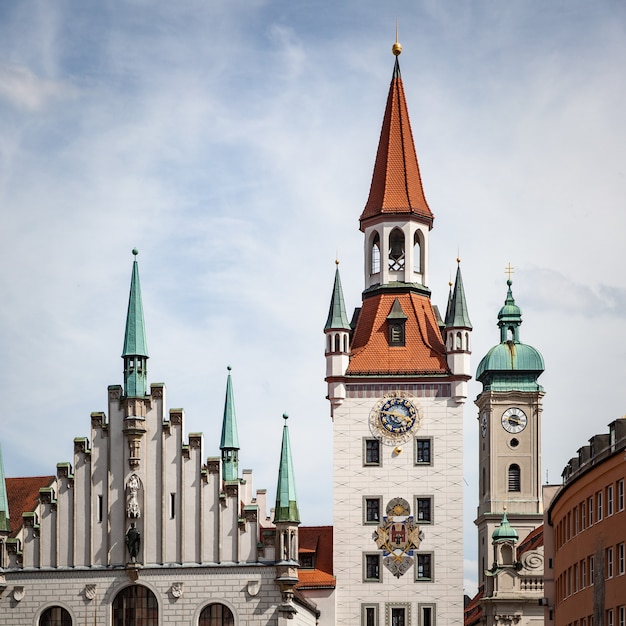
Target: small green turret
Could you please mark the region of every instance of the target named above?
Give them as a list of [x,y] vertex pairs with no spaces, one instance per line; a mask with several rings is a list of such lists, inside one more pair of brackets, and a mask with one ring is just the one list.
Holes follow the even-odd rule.
[[124,396],[129,397],[145,397],[147,390],[147,362],[148,356],[144,318],[138,268],[136,257],[139,252],[134,248],[132,252],[135,257],[133,264],[129,299],[122,357],[124,361]]
[[234,481],[238,480],[238,455],[239,447],[238,434],[231,374],[231,366],[227,367],[228,372],[221,438],[220,447],[222,454],[222,476],[224,481]]
[[278,480],[274,518],[274,523],[287,522],[298,524],[300,523],[297,501],[292,457],[291,453],[289,435],[287,423],[288,415],[283,413],[284,422]]

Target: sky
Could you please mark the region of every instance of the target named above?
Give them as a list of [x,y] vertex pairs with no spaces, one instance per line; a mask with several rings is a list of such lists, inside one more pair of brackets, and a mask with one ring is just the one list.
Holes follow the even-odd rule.
[[[274,499],[283,412],[288,412],[301,518],[308,525],[332,523],[331,424],[324,380],[324,329],[337,257],[349,311],[359,305],[363,282],[363,242],[357,221],[367,198],[393,62],[396,18],[403,50],[400,63],[425,193],[436,220],[430,236],[430,285],[434,303],[444,308],[459,254],[473,331],[473,369],[498,338],[497,315],[506,295],[506,265],[512,263],[514,296],[524,315],[520,338],[544,355],[543,471],[550,483],[558,483],[565,464],[588,439],[626,411],[623,393],[626,370],[626,277],[623,267],[626,184],[626,4],[607,0],[448,1],[210,0],[153,1],[8,0],[0,4],[0,436],[7,476],[54,474],[57,462],[72,460],[74,437],[89,435],[91,411],[106,411],[108,385],[122,383],[122,346],[133,250],[137,246],[149,350],[149,382],[166,382],[168,407],[185,407],[185,432],[204,432],[204,455],[217,456],[227,371],[231,364],[240,439],[240,466],[254,469],[255,485]],[[475,588],[478,425],[474,399],[482,388],[473,380],[465,410],[465,501],[466,591]]]

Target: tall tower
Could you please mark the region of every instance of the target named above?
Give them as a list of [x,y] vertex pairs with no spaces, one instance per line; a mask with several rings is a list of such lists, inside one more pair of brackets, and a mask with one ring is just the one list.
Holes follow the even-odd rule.
[[498,326],[500,330],[500,343],[489,350],[478,366],[476,377],[482,384],[482,391],[476,399],[479,413],[479,502],[477,519],[479,547],[478,551],[479,583],[485,583],[485,571],[493,565],[490,556],[492,535],[501,522],[504,507],[511,524],[519,534],[520,541],[543,522],[541,483],[541,422],[543,387],[536,381],[544,369],[543,357],[536,349],[520,342],[521,311],[514,299],[509,278],[505,302],[498,315]]
[[[348,324],[339,274],[336,270],[329,314],[325,328],[328,394],[333,422],[334,492],[334,564],[337,581],[335,622],[340,625],[444,626],[461,623],[463,610],[462,449],[462,418],[469,371],[469,338],[471,330],[459,268],[444,328],[431,302],[428,281],[428,239],[434,218],[424,195],[398,60],[402,47],[396,42],[392,49],[396,56],[368,200],[360,217],[360,229],[364,234],[365,287],[362,304]],[[450,334],[451,350],[447,350],[443,332]]]

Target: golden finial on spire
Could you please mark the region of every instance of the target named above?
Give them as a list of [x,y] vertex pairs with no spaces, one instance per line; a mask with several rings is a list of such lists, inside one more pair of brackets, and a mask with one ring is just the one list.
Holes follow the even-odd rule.
[[396,20],[396,40],[392,47],[392,51],[395,56],[399,56],[401,54],[402,50],[402,45],[399,43],[398,38],[398,20]]

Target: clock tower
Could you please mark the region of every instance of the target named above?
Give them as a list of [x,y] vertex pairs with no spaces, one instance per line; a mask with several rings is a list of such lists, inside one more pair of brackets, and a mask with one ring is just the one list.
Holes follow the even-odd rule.
[[490,349],[478,366],[476,377],[482,384],[482,391],[477,398],[479,426],[479,498],[478,515],[475,522],[478,527],[478,584],[485,583],[485,571],[491,567],[492,535],[500,525],[505,508],[511,524],[519,534],[520,542],[532,531],[543,523],[541,480],[541,422],[543,387],[536,381],[544,369],[543,357],[536,349],[520,342],[521,311],[515,302],[512,292],[512,282],[509,278],[505,302],[498,315],[498,326],[500,330],[500,343]]
[[459,266],[443,320],[432,302],[428,279],[429,234],[435,220],[424,195],[398,60],[401,48],[397,41],[392,50],[396,56],[369,195],[359,223],[363,233],[365,286],[362,303],[349,322],[337,267],[326,326],[326,378],[333,422],[334,569],[336,577],[336,625],[446,626],[463,622],[462,419],[470,371],[470,342],[471,328]]

